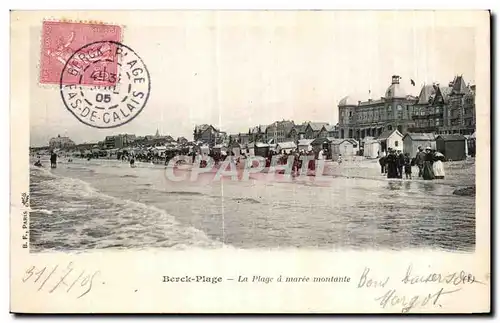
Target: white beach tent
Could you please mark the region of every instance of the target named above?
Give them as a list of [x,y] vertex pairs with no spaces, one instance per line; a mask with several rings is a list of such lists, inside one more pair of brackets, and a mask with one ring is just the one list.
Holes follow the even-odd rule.
[[295,149],[297,147],[295,143],[293,142],[282,142],[277,144],[277,151],[281,153],[289,153]]
[[313,139],[300,139],[298,142],[298,147],[299,151],[301,150],[308,151],[312,150],[312,146],[311,144],[313,141]]
[[365,140],[364,147],[363,156],[369,158],[378,158],[381,151],[381,146],[379,141],[373,138],[368,138]]

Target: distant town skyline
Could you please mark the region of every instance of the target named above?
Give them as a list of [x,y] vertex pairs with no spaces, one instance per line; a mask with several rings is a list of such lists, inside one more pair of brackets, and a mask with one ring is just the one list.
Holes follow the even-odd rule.
[[[42,146],[58,134],[69,137],[76,143],[101,141],[105,136],[127,133],[141,136],[154,135],[157,129],[164,135],[192,138],[195,125],[212,124],[229,134],[249,131],[249,127],[285,119],[301,123],[305,121],[338,123],[338,102],[347,95],[363,100],[382,97],[391,82],[392,75],[401,75],[401,83],[409,94],[417,96],[423,84],[447,84],[457,75],[461,75],[472,84],[476,78],[475,30],[462,21],[456,25],[440,25],[439,12],[325,12],[241,12],[237,15],[218,12],[216,26],[213,12],[184,12],[181,19],[167,12],[172,22],[170,26],[129,26],[124,32],[124,41],[141,56],[151,73],[152,87],[150,100],[140,115],[130,123],[115,129],[95,129],[80,123],[62,104],[59,92],[55,87],[43,87],[38,84],[36,63],[40,54],[37,47],[31,50],[30,98],[34,98],[30,108],[30,146]],[[35,29],[31,36],[33,42],[40,37]],[[252,22],[266,18],[266,24],[259,25]]]

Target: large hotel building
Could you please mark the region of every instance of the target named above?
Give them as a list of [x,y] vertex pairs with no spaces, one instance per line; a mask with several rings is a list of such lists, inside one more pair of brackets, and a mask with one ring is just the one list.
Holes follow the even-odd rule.
[[348,96],[339,101],[339,137],[361,139],[369,136],[376,137],[386,130],[398,129],[403,135],[409,132],[445,134],[459,133],[467,136],[475,132],[475,85],[466,85],[462,76],[457,76],[446,87],[438,84],[426,85],[422,87],[418,96],[413,96],[406,92],[400,84],[400,76],[393,75],[391,84],[387,89],[384,96],[376,100],[369,99],[365,101],[356,100]]

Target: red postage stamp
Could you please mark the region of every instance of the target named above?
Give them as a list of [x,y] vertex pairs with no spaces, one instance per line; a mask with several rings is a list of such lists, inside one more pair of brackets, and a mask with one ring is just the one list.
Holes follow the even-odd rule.
[[[114,53],[113,42],[119,42],[121,38],[121,26],[93,23],[44,21],[42,29],[42,39],[40,65],[40,83],[51,84],[58,84],[62,81],[64,85],[78,84],[82,85],[109,86],[117,83],[118,67],[118,61],[113,61]],[[63,77],[63,71],[70,74]],[[91,70],[87,70],[89,66],[93,66]],[[81,48],[86,48],[83,53]],[[82,75],[87,75],[83,80]]]

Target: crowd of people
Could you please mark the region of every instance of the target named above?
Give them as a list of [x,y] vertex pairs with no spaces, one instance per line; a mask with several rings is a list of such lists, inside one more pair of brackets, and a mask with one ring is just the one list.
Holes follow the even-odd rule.
[[[306,168],[310,171],[315,171],[316,167],[316,160],[324,160],[326,157],[326,153],[324,149],[319,150],[317,154],[312,150],[307,151],[302,149],[295,149],[288,151],[284,150],[280,152],[273,150],[269,150],[267,154],[263,157],[265,161],[265,167],[267,168],[271,167],[272,161],[275,157],[278,165],[284,165],[288,163],[290,157],[293,157],[292,162],[292,174],[299,174],[302,168],[304,157],[302,156],[307,156],[309,160]],[[234,158],[236,165],[244,163],[248,156],[242,152],[238,157],[232,151],[228,152],[220,151],[222,152],[211,152],[206,155],[213,159],[216,166],[220,165],[227,157]],[[189,155],[192,159],[192,163],[194,163],[199,153],[193,151]],[[207,162],[203,158],[200,162],[200,168],[207,167]],[[341,156],[339,156],[339,163],[341,163]]]
[[410,158],[409,153],[404,154],[399,150],[389,149],[387,155],[380,158],[379,161],[381,168],[381,173],[388,176],[386,178],[403,178],[403,172],[406,179],[412,179],[412,166],[418,166],[418,177],[425,180],[444,179],[445,175],[443,164],[445,159],[443,154],[434,150],[429,147],[423,148],[419,145],[416,157]]

